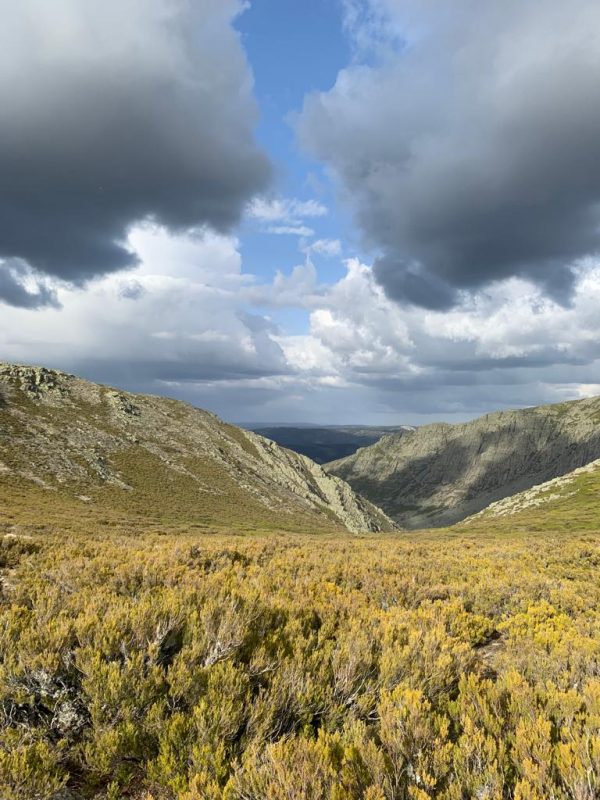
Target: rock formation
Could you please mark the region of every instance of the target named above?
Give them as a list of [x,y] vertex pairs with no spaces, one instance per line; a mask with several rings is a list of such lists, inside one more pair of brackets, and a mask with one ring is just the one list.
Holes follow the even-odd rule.
[[491,503],[567,473],[600,457],[600,397],[578,401],[488,414],[474,421],[462,424],[431,424],[399,436],[391,435],[349,457],[325,465],[328,472],[345,480],[358,492],[376,504],[403,527],[416,528],[451,524],[479,511]]
[[377,531],[394,529],[390,520],[341,480],[324,472],[318,465],[259,436],[225,423],[213,414],[179,401],[153,396],[137,395],[94,384],[59,371],[0,363],[0,482],[41,487],[49,492],[61,492],[82,503],[104,505],[140,515],[252,527],[317,528],[342,526],[352,531]]

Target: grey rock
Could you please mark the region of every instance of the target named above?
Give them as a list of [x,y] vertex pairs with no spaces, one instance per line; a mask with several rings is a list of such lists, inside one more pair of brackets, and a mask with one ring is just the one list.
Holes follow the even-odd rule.
[[480,511],[491,503],[570,472],[600,457],[600,397],[558,404],[488,414],[474,421],[456,425],[434,423],[399,436],[391,435],[349,457],[324,465],[328,472],[345,480],[358,492],[380,507],[403,528],[419,528],[452,524]]
[[[211,515],[210,498],[214,498],[214,522],[228,523],[228,507],[236,506],[262,510],[258,516],[275,522],[303,515],[310,521],[342,526],[354,532],[391,530],[395,527],[385,514],[354,492],[343,480],[330,475],[308,458],[281,447],[267,439],[223,422],[215,415],[182,402],[154,396],[136,395],[84,381],[74,376],[43,368],[0,363],[0,480],[22,480],[48,491],[68,492],[74,500],[96,506],[105,498],[133,497],[144,491],[138,479],[144,470],[162,474],[163,485],[172,488],[171,495],[185,497],[187,519],[193,518],[197,501],[204,520]],[[149,514],[163,515],[164,494],[155,489],[143,497]]]

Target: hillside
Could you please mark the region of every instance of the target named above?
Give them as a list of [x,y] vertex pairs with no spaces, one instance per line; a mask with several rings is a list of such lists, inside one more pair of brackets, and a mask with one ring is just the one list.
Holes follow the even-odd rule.
[[452,524],[483,509],[491,503],[567,473],[600,457],[600,397],[584,400],[488,414],[474,421],[457,425],[437,424],[424,426],[400,436],[391,435],[349,457],[325,465],[330,473],[344,479],[355,489],[383,509],[403,527],[414,528]]
[[[598,518],[600,460],[503,501],[451,528],[407,533],[355,535],[332,523],[324,487],[332,486],[360,509],[361,500],[306,459],[178,401],[128,394],[40,368],[1,366],[0,375],[0,795],[5,800],[316,800],[366,800],[496,798],[594,800],[600,793],[600,542]],[[581,418],[593,419],[589,402]]]
[[[129,532],[121,527],[81,529],[81,517],[58,519],[53,528],[31,526],[13,508],[14,524],[0,540],[0,795],[5,800],[400,800],[531,799],[594,800],[600,796],[600,536],[593,530],[515,532],[512,518],[402,535],[246,535],[160,529]],[[8,510],[0,503],[0,521]]]
[[250,426],[254,432],[272,440],[283,446],[305,455],[320,464],[339,459],[355,453],[359,448],[368,446],[378,441],[384,436],[393,433],[400,433],[413,428],[405,426],[387,427],[365,426],[304,426],[300,427],[284,425],[275,425],[271,426]]
[[481,511],[464,521],[464,525],[500,529],[509,527],[515,530],[534,532],[539,531],[597,531],[600,527],[600,460],[596,460],[571,472],[493,503]]
[[389,530],[392,526],[385,516],[353,492],[342,480],[326,475],[318,465],[259,436],[227,424],[214,415],[178,401],[158,397],[135,395],[98,385],[49,369],[2,364],[0,368],[0,492],[5,505],[21,497],[21,505],[43,504],[72,510],[67,513],[121,513],[146,520],[253,528],[274,528],[296,530],[326,530],[342,526],[352,531]]

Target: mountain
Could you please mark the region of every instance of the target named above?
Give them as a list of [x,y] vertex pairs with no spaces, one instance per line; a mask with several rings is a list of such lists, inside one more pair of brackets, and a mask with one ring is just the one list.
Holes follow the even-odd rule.
[[326,465],[327,472],[347,481],[352,487],[380,507],[403,527],[417,528],[452,524],[479,511],[491,503],[567,473],[600,457],[600,397],[583,400],[488,414],[471,422],[460,424],[431,424],[400,435],[393,434],[351,456]]
[[96,509],[102,513],[121,513],[137,519],[255,529],[326,530],[344,527],[354,532],[388,530],[394,527],[384,514],[354,493],[346,483],[326,473],[315,463],[255,434],[225,423],[213,414],[179,401],[159,397],[136,395],[92,383],[61,372],[37,367],[0,364],[0,496],[6,505],[19,496],[23,506],[69,504],[76,514]]
[[286,425],[256,426],[250,425],[250,429],[256,433],[274,441],[283,446],[307,456],[319,464],[339,459],[355,453],[358,449],[375,443],[385,435],[401,432],[414,429],[408,426],[393,426],[387,427],[365,426],[312,426],[308,425],[296,426]]
[[465,526],[484,524],[489,531],[491,523],[495,523],[498,529],[524,530],[529,532],[570,530],[580,532],[585,530],[597,532],[600,527],[600,458],[573,471],[491,504],[481,511],[464,521]]

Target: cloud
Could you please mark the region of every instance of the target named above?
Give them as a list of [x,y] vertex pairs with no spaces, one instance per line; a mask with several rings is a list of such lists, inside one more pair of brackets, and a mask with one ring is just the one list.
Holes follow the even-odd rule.
[[274,235],[294,235],[303,238],[309,238],[314,236],[315,231],[304,223],[308,219],[313,219],[325,216],[329,212],[326,207],[314,199],[304,201],[293,198],[268,198],[260,197],[255,199],[247,206],[246,213],[248,218],[257,222],[263,227],[264,232]]
[[600,265],[590,261],[576,271],[572,306],[566,307],[545,296],[536,284],[518,277],[472,293],[451,311],[423,310],[415,306],[400,305],[386,296],[371,267],[351,258],[345,277],[328,287],[316,287],[316,276],[307,268],[296,267],[289,276],[278,275],[272,287],[272,303],[291,303],[294,295],[303,297],[304,307],[310,309],[309,333],[299,336],[275,336],[297,381],[305,381],[304,395],[311,409],[323,402],[323,413],[335,423],[335,409],[350,409],[356,420],[420,423],[433,419],[466,419],[491,410],[565,400],[593,394],[593,387],[600,382]]
[[40,308],[46,306],[57,306],[58,302],[55,291],[49,287],[43,277],[31,270],[26,263],[18,259],[10,259],[5,261],[0,260],[0,298],[8,305],[30,309]]
[[[267,187],[271,168],[254,141],[253,130],[257,114],[252,92],[252,79],[238,37],[230,24],[243,5],[235,0],[106,0],[102,4],[71,0],[24,0],[18,3],[3,2],[0,35],[0,103],[2,107],[2,134],[0,138],[0,258],[21,260],[40,273],[77,284],[135,264],[137,256],[127,239],[130,228],[147,218],[177,231],[205,225],[224,232],[237,222],[250,198]],[[5,274],[1,296],[14,302],[15,292]],[[37,300],[45,299],[41,288]]]
[[278,269],[271,284],[253,287],[247,292],[247,296],[250,301],[260,306],[275,308],[281,307],[300,308],[309,308],[315,301],[315,296],[322,290],[317,284],[317,272],[313,263],[308,258],[305,263],[295,266],[288,275]]
[[[322,283],[310,259],[263,285],[244,272],[237,239],[209,232],[174,235],[161,227],[145,224],[132,230],[127,244],[139,254],[140,264],[127,273],[112,274],[90,281],[85,289],[58,283],[55,304],[34,309],[6,306],[0,318],[0,352],[5,360],[48,364],[123,388],[180,397],[234,420],[401,423],[464,419],[498,408],[557,401],[593,394],[600,380],[600,265],[592,259],[576,269],[572,305],[559,305],[531,281],[514,277],[468,294],[451,311],[428,310],[395,302],[387,296],[370,266],[357,259],[347,260],[344,277],[330,284]],[[24,287],[33,292],[35,276],[21,275]]]
[[290,198],[255,198],[248,206],[247,213],[250,218],[269,223],[282,222],[297,224],[307,218],[321,217],[327,215],[327,208],[317,201],[313,199],[306,201]]
[[300,225],[282,225],[278,226],[269,226],[266,230],[267,233],[278,235],[294,235],[306,238],[310,237],[314,235],[314,230],[306,226]]
[[244,307],[243,288],[247,279],[241,272],[241,260],[235,238],[211,233],[174,236],[163,228],[144,226],[132,231],[129,243],[140,255],[140,265],[127,275],[108,275],[90,282],[85,289],[63,284],[56,292],[62,308],[49,307],[32,312],[24,308],[6,308],[0,318],[0,352],[9,361],[41,363],[84,375],[96,380],[144,391],[157,392],[163,383],[169,382],[183,386],[199,382],[244,380],[248,378],[286,374],[289,370],[281,349],[274,338],[278,330],[266,319]]
[[365,3],[346,0],[346,24],[357,40],[357,60],[340,73],[332,90],[307,96],[297,129],[305,146],[329,166],[346,201],[353,206],[367,243],[380,253],[373,271],[390,298],[434,309],[450,308],[461,302],[465,294],[513,276],[532,281],[557,302],[568,303],[574,286],[574,267],[585,257],[600,251],[600,105],[597,101],[597,77],[600,71],[600,6],[592,0],[576,0],[568,5],[556,0],[543,3],[451,1],[442,8],[432,0],[375,0]]
[[304,250],[307,253],[313,253],[328,257],[333,257],[340,256],[342,251],[342,246],[340,240],[336,239],[335,240],[329,239],[318,239],[305,247]]

